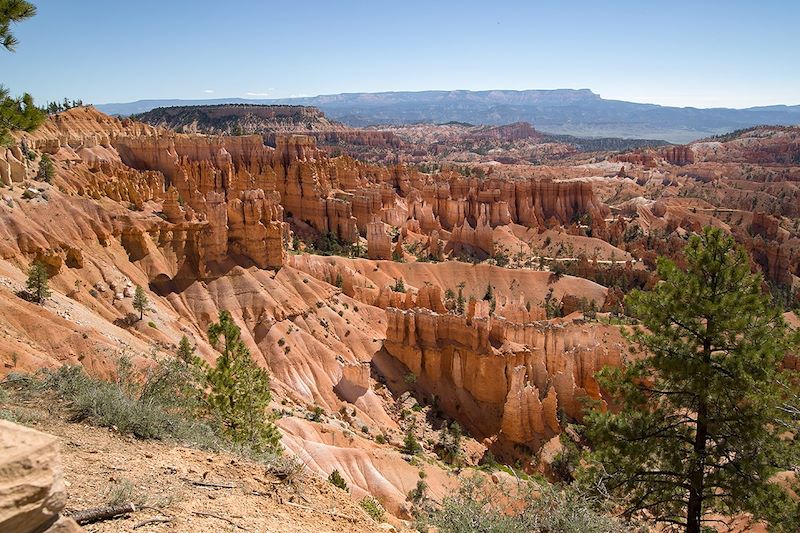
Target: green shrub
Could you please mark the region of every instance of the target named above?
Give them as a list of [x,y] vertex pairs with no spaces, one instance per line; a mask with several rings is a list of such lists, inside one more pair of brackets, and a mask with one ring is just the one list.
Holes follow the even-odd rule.
[[411,455],[414,455],[422,451],[422,447],[417,440],[414,434],[413,430],[409,430],[406,434],[404,440],[404,444],[403,448],[405,452]]
[[381,504],[374,498],[370,496],[366,496],[358,502],[360,506],[371,518],[377,522],[383,522],[385,519],[385,511]]
[[405,283],[403,279],[404,278],[397,278],[394,285],[393,284],[392,289],[394,292],[405,293],[406,291]]
[[338,470],[339,469],[334,469],[328,477],[328,481],[335,486],[345,491],[349,491],[349,488],[346,482]]
[[[175,357],[153,366],[142,375],[136,372],[129,358],[121,357],[117,363],[117,378],[111,382],[89,377],[80,366],[65,365],[55,370],[42,370],[35,376],[10,373],[2,384],[22,397],[52,393],[67,406],[73,420],[87,422],[97,426],[114,428],[121,433],[131,434],[140,438],[167,439],[207,450],[232,452],[267,465],[271,469],[292,470],[293,461],[280,457],[280,447],[276,445],[279,434],[271,423],[265,410],[256,407],[250,412],[244,410],[253,406],[253,401],[246,398],[248,391],[237,391],[237,399],[242,399],[237,411],[228,414],[233,418],[226,418],[226,412],[216,410],[209,400],[210,394],[218,394],[223,390],[208,381],[208,373],[213,371],[195,355],[187,339],[186,358]],[[233,375],[242,379],[241,384],[252,384],[253,380],[238,371]],[[253,424],[253,428],[235,426],[237,420]],[[262,423],[267,423],[277,437],[272,441],[273,433],[262,428]]]
[[422,475],[417,482],[415,488],[408,492],[406,500],[417,506],[423,503],[427,496],[427,490],[428,486],[426,482],[422,479]]
[[308,419],[315,422],[320,422],[324,413],[324,409],[319,406],[314,406],[309,415]]
[[122,479],[110,487],[106,494],[105,500],[107,505],[112,506],[118,506],[127,503],[134,503],[137,507],[141,507],[147,503],[147,494],[137,489],[133,483],[128,479]]
[[476,531],[475,525],[480,523],[480,531],[490,533],[534,532],[545,533],[619,533],[632,530],[614,518],[604,514],[597,508],[598,502],[594,501],[571,487],[557,488],[551,485],[528,482],[514,483],[513,500],[518,504],[511,508],[506,504],[509,500],[508,487],[490,484],[477,475],[463,481],[458,493],[445,497],[439,509],[424,509],[417,512],[417,528],[423,532],[433,525],[441,533],[464,533]]
[[170,362],[149,372],[140,386],[137,382],[128,358],[120,358],[117,364],[118,381],[111,382],[90,378],[80,366],[63,366],[53,371],[44,369],[42,380],[33,386],[41,390],[51,390],[70,402],[70,410],[75,421],[87,421],[94,425],[115,428],[119,432],[132,434],[140,438],[165,439],[170,438],[189,443],[214,446],[215,437],[213,429],[190,415],[196,400],[193,392],[185,386],[193,380],[189,368]]

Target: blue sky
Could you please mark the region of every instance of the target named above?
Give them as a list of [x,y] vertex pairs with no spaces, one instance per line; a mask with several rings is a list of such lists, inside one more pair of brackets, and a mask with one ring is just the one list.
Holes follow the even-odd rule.
[[699,107],[800,104],[800,0],[615,1],[609,0],[538,1],[352,0],[303,1],[207,0],[34,0],[39,15],[13,28],[21,43],[15,55],[0,50],[0,82],[16,93],[30,91],[38,101],[77,97],[92,103],[120,102],[149,98],[277,97],[388,90],[590,88],[605,98]]

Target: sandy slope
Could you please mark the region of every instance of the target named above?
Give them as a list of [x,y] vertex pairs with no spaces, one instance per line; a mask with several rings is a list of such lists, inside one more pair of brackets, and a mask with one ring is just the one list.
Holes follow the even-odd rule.
[[[247,531],[340,533],[380,531],[377,524],[346,493],[310,473],[306,473],[293,485],[280,482],[262,466],[231,455],[211,453],[158,441],[141,441],[104,429],[65,422],[55,417],[45,415],[33,426],[61,438],[61,450],[68,495],[67,511],[106,505],[109,494],[117,487],[132,483],[134,495],[145,497],[143,505],[148,506],[127,517],[85,526],[88,532],[113,532],[134,531],[133,526],[142,521],[156,517],[172,518],[172,522],[148,525],[134,530],[138,532],[178,531],[199,533],[242,530],[219,518],[194,514],[199,512],[225,517]],[[236,485],[234,489],[194,486],[191,481]]]

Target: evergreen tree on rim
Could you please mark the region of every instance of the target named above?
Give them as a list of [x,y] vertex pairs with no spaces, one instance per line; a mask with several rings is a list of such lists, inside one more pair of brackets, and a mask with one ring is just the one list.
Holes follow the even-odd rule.
[[657,266],[661,282],[650,292],[633,291],[626,303],[644,327],[635,329],[631,336],[632,356],[623,369],[603,369],[599,382],[621,408],[617,411],[592,411],[588,416],[589,436],[594,446],[592,469],[607,490],[623,499],[627,516],[646,510],[657,521],[679,526],[689,533],[698,533],[713,522],[710,512],[730,517],[742,512],[752,512],[755,518],[768,521],[772,531],[795,531],[800,521],[800,508],[771,477],[798,464],[798,439],[785,436],[798,433],[797,401],[797,378],[781,370],[782,359],[797,343],[798,335],[788,330],[780,310],[762,293],[762,276],[751,274],[747,254],[718,228],[706,228],[703,233],[692,237],[685,249],[686,271],[663,257]]

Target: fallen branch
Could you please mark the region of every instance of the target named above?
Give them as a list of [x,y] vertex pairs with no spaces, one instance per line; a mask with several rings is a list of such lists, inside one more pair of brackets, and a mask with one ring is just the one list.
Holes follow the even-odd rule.
[[215,518],[226,522],[239,529],[245,530],[247,529],[243,527],[229,519],[225,517],[210,513],[200,512],[194,511],[193,514],[198,516]]
[[222,483],[218,483],[208,482],[200,480],[193,480],[186,478],[181,478],[185,481],[193,485],[202,487],[217,488],[226,488],[228,489],[237,488],[237,484]]
[[83,525],[110,519],[122,515],[132,513],[136,511],[134,504],[129,502],[124,504],[111,506],[106,506],[82,510],[73,512],[71,516],[79,525]]
[[341,518],[354,522],[358,521],[359,518],[341,514],[336,512],[323,510],[291,502],[283,502],[283,504],[306,510],[313,511],[329,515],[330,516]]
[[133,530],[147,525],[159,523],[168,523],[173,521],[173,518],[161,517],[157,517],[153,518],[147,519],[136,523],[133,527]]

